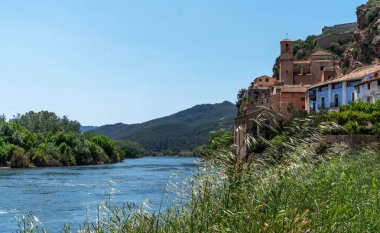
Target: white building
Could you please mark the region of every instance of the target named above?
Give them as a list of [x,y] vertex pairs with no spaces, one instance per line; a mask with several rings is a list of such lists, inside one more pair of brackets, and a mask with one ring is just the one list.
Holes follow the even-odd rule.
[[370,74],[366,75],[362,80],[361,82],[355,85],[355,98],[357,101],[373,103],[380,99],[380,71],[378,70],[373,70],[375,71]]

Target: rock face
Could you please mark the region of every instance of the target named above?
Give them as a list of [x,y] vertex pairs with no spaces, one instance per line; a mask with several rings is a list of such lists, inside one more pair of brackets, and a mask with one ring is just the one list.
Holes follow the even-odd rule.
[[372,0],[367,3],[367,4],[359,6],[356,11],[358,23],[358,27],[356,30],[351,44],[348,48],[343,54],[340,62],[341,66],[347,68],[349,72],[359,67],[373,63],[375,60],[380,58],[380,1]]

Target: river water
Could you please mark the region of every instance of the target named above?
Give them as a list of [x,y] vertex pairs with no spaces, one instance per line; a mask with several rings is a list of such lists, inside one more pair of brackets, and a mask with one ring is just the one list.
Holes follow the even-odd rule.
[[129,202],[140,205],[148,198],[151,202],[151,209],[155,210],[166,208],[170,202],[170,198],[162,198],[169,178],[175,173],[182,177],[190,177],[197,168],[196,158],[168,157],[147,157],[140,159],[129,159],[117,164],[113,164],[90,166],[54,168],[17,169],[11,170],[0,170],[0,232],[13,232],[18,229],[16,217],[31,211],[36,215],[46,228],[53,232],[59,232],[65,223],[69,224],[72,230],[77,230],[85,221],[86,211],[90,220],[95,218],[97,209],[100,202],[109,198],[110,180],[112,180],[112,188],[116,190],[112,195],[112,204],[119,204]]

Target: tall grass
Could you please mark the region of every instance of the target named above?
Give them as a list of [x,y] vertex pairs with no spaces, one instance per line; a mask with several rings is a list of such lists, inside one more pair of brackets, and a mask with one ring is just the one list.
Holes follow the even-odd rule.
[[[143,204],[139,207],[134,205],[112,206],[110,202],[104,205],[108,208],[99,209],[99,219],[94,223],[87,223],[80,232],[222,232],[380,232],[380,154],[377,146],[356,149],[352,149],[337,145],[327,149],[319,142],[321,133],[329,127],[325,126],[315,126],[307,118],[288,129],[289,134],[283,141],[274,143],[264,156],[258,157],[252,156],[245,162],[240,161],[230,152],[218,152],[218,156],[206,166],[201,167],[198,173],[189,182],[182,182],[175,190],[184,190],[174,205],[165,211],[150,213]],[[69,226],[62,232],[70,232]],[[34,232],[26,230],[22,232]]]

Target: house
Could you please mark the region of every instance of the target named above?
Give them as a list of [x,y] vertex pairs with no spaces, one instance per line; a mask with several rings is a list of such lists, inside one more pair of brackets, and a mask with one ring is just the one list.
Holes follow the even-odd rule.
[[272,93],[270,97],[271,107],[277,109],[281,109],[285,108],[290,107],[293,109],[305,109],[306,102],[305,98],[305,94],[307,90],[307,86],[299,85],[284,85],[280,86],[274,86],[272,89]]
[[[350,104],[355,101],[365,99],[369,96],[372,90],[368,89],[368,81],[372,79],[369,78],[377,76],[380,70],[380,65],[370,65],[372,66],[361,67],[346,75],[343,75],[337,78],[328,80],[314,85],[308,88],[307,94],[308,112],[310,113],[314,113],[322,111],[337,111],[341,105]],[[355,88],[359,91],[355,92]]]
[[373,103],[380,99],[380,72],[379,67],[374,67],[371,72],[363,77],[362,81],[354,86],[355,90],[355,97],[357,101]]

